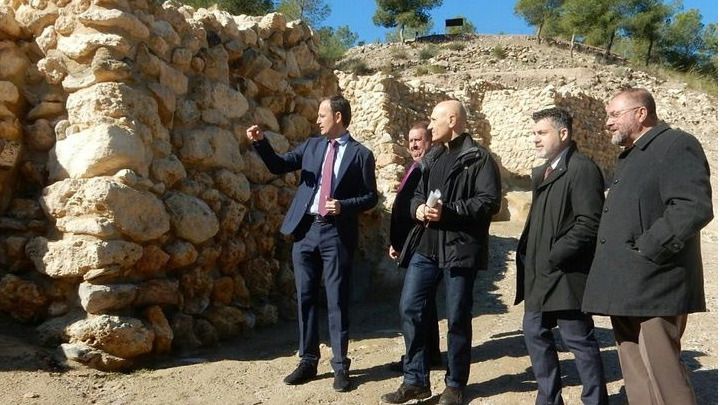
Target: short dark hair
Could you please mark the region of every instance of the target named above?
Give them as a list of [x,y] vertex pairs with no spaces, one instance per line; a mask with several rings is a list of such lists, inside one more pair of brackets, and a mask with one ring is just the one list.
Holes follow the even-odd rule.
[[342,96],[338,95],[325,98],[323,101],[328,101],[330,105],[333,116],[336,112],[340,112],[342,121],[344,127],[346,128],[350,125],[352,115],[349,101]]
[[408,131],[405,135],[405,140],[409,142],[409,132],[412,130],[417,129],[421,129],[425,131],[425,135],[424,137],[427,141],[431,140],[431,133],[429,129],[428,131],[429,122],[424,120],[414,122]]
[[641,88],[630,88],[620,92],[615,97],[622,95],[624,95],[632,99],[642,106],[646,108],[648,115],[651,119],[657,119],[656,105],[654,99],[652,95],[647,89]]
[[552,107],[538,111],[532,114],[532,119],[537,122],[544,119],[550,119],[558,130],[566,128],[570,137],[572,136],[572,122],[573,120],[571,114],[567,110],[560,108],[556,107]]

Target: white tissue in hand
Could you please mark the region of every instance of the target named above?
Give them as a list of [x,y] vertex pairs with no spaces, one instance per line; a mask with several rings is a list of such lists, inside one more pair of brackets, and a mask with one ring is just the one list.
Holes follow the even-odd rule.
[[426,207],[427,206],[430,208],[434,208],[436,205],[441,196],[441,193],[439,189],[437,189],[429,193],[426,203]]

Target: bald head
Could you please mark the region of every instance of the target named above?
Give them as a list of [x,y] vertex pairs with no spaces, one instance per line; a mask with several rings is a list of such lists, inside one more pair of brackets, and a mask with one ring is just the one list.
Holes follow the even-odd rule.
[[433,110],[431,117],[431,122],[429,128],[432,130],[433,142],[447,142],[462,134],[465,130],[467,118],[467,114],[463,104],[456,100],[448,100],[439,103]]

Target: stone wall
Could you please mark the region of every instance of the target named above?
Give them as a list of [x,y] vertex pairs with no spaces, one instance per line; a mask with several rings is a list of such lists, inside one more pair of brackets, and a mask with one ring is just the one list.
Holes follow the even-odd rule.
[[337,77],[318,63],[316,40],[307,26],[274,13],[263,17],[234,16],[215,10],[197,9],[170,2],[161,5],[143,0],[41,0],[28,2],[0,0],[0,188],[4,215],[0,220],[1,238],[0,309],[23,321],[45,321],[37,330],[46,343],[61,344],[66,357],[103,369],[127,368],[139,356],[212,343],[261,324],[273,324],[279,316],[294,317],[294,286],[285,239],[279,237],[278,228],[297,184],[296,174],[272,176],[249,146],[244,131],[252,122],[263,125],[274,148],[283,153],[312,132],[320,97],[337,92]]
[[487,92],[481,108],[489,123],[490,148],[497,157],[504,173],[506,182],[514,188],[528,188],[530,169],[544,162],[536,157],[531,133],[533,124],[532,113],[547,108],[555,106],[567,109],[573,115],[573,138],[577,143],[580,150],[592,158],[602,170],[607,181],[611,178],[612,172],[619,148],[609,143],[604,132],[605,117],[604,102],[586,94],[575,86],[565,86],[558,88],[551,85],[543,88],[534,87],[517,90],[506,89]]

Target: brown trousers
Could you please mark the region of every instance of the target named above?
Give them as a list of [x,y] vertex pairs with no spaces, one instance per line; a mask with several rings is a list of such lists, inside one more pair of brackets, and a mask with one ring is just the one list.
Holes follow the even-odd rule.
[[687,320],[687,314],[663,317],[638,317],[610,316],[618,349],[620,363],[624,379],[628,403],[632,405],[695,405],[696,400],[687,369],[681,361],[681,340]]

